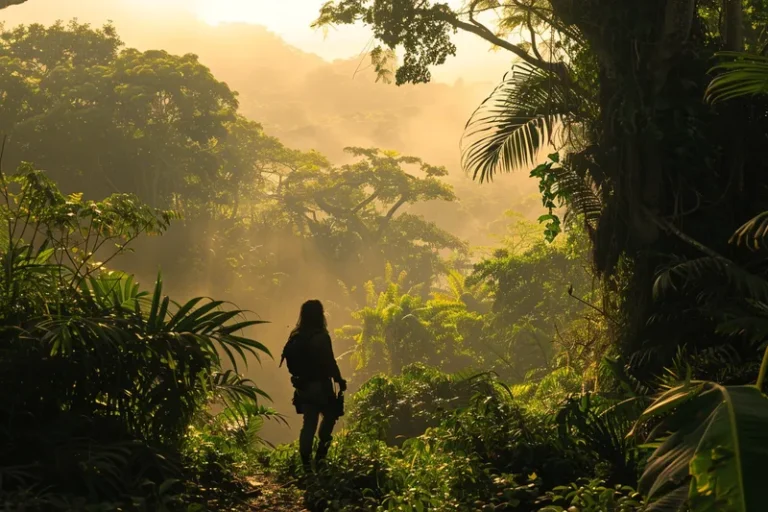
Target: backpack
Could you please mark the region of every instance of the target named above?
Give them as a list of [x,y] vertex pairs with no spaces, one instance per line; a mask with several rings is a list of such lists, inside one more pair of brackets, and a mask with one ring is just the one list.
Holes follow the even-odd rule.
[[305,334],[297,334],[289,338],[284,348],[281,357],[280,368],[285,361],[289,373],[293,376],[298,376],[303,373],[304,367],[306,362],[304,357],[305,353],[305,349],[306,341],[310,338]]

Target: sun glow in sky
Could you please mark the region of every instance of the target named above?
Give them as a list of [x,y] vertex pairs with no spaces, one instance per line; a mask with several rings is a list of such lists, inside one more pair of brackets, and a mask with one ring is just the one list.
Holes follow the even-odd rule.
[[310,0],[196,0],[196,14],[200,19],[212,25],[216,25],[227,22],[243,22],[270,26],[276,31],[291,31],[299,29],[305,29],[316,15],[324,1]]
[[[114,21],[119,32],[130,46],[151,38],[151,32],[165,31],[168,38],[174,38],[174,32],[201,22],[225,31],[227,23],[243,23],[263,26],[300,50],[318,55],[327,60],[357,58],[371,46],[372,36],[370,28],[360,24],[334,27],[327,30],[310,28],[325,0],[81,0],[73,1],[53,0],[35,0],[4,10],[6,26],[36,22],[50,24],[59,19],[67,20],[77,17],[80,21],[100,25],[110,20]],[[497,82],[509,68],[511,57],[507,52],[491,52],[490,44],[470,34],[460,33],[453,37],[459,49],[458,55],[433,70],[435,79],[450,82],[460,78]],[[447,0],[454,7],[460,7],[467,0]],[[245,47],[242,51],[254,51]]]
[[350,57],[364,48],[371,35],[368,29],[360,25],[331,28],[327,38],[323,29],[313,29],[309,26],[317,17],[321,7],[327,0],[195,0],[195,14],[201,20],[213,26],[217,26],[228,23],[246,23],[264,26],[290,43],[306,51],[313,51],[327,58]]
[[[266,25],[276,28],[281,27],[286,30],[296,30],[306,29],[309,23],[314,20],[325,0],[196,0],[196,11],[199,18],[210,24],[215,25],[225,22],[242,22]],[[462,0],[448,0],[449,5],[457,7],[462,4]]]
[[[213,26],[236,22],[263,25],[289,42],[305,51],[313,52],[327,59],[352,57],[369,48],[371,41],[371,30],[361,24],[332,27],[327,30],[309,28],[326,0],[194,0],[193,4],[196,17]],[[470,59],[449,59],[449,63],[436,71],[436,77],[454,78],[465,73],[470,76],[480,74],[487,69],[493,69],[497,80],[508,67],[511,58],[503,52],[489,52],[490,45],[472,35],[459,33],[455,38],[464,55],[473,55]],[[465,0],[447,0],[448,4],[455,8],[461,7]]]

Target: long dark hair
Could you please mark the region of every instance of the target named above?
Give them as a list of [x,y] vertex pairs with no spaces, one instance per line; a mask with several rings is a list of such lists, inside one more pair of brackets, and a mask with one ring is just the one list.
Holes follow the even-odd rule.
[[293,336],[301,332],[307,332],[319,330],[327,331],[327,324],[322,303],[318,300],[309,300],[302,304],[298,321],[290,336]]

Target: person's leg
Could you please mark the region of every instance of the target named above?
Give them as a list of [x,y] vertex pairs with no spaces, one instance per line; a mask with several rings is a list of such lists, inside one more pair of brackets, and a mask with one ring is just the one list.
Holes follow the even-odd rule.
[[319,441],[318,448],[316,454],[316,461],[319,465],[325,458],[331,445],[333,429],[338,418],[333,411],[327,408],[323,412],[318,433]]
[[304,405],[303,414],[303,423],[300,434],[299,441],[299,451],[305,472],[311,471],[311,455],[314,438],[318,425],[320,411],[317,407],[309,405]]

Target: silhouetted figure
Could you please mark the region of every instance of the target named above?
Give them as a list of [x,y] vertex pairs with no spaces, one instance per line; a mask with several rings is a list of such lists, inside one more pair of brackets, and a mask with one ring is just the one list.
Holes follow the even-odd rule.
[[[309,300],[302,305],[298,322],[296,328],[292,331],[283,351],[281,362],[285,361],[292,376],[291,381],[295,388],[294,403],[298,414],[303,414],[303,423],[299,440],[299,450],[305,473],[311,472],[311,455],[314,436],[317,430],[319,443],[315,458],[318,465],[325,459],[331,443],[334,425],[343,412],[343,393],[346,389],[346,382],[342,377],[335,358],[322,304],[319,300]],[[339,384],[340,391],[338,396],[334,389],[334,381]],[[321,419],[318,432],[318,423]]]

